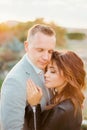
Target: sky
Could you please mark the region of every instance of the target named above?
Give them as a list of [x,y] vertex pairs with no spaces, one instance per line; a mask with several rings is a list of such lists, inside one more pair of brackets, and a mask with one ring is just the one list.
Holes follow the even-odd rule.
[[35,20],[37,18],[44,18],[46,22],[47,21],[51,21],[61,26],[66,27],[87,28],[87,0],[0,0],[0,23],[3,22],[10,20],[23,21],[23,22]]

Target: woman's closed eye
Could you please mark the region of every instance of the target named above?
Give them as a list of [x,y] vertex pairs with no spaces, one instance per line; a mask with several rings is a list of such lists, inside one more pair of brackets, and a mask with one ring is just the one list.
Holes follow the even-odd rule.
[[56,73],[56,71],[54,70],[49,71],[52,73]]

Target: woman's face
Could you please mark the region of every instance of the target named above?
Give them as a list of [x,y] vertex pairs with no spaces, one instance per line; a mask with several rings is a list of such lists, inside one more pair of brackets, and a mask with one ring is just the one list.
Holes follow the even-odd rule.
[[55,62],[51,63],[50,63],[47,68],[47,70],[45,74],[45,86],[48,88],[58,88],[63,86],[65,82],[65,78],[62,71],[59,71],[57,66]]

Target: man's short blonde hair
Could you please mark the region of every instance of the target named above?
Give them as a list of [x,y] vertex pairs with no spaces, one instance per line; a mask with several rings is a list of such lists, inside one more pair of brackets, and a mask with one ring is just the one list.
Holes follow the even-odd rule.
[[35,25],[29,29],[27,39],[28,42],[31,38],[32,37],[38,32],[40,32],[44,34],[50,36],[54,36],[52,35],[56,36],[56,34],[52,27],[42,24],[37,24]]

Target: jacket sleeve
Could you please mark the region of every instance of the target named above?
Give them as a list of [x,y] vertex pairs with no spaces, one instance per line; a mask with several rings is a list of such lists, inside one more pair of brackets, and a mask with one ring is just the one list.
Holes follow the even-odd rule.
[[[41,127],[40,128],[41,119],[40,121],[41,117],[41,108],[40,104],[36,105],[35,108],[35,113],[34,112],[31,106],[28,104],[25,109],[25,120],[24,127],[25,125],[24,129],[25,128],[24,130],[30,130],[28,129],[33,130],[34,128],[34,121],[35,121],[36,127],[37,130],[42,130],[40,129]],[[35,115],[35,118],[36,120],[34,120],[34,113]]]
[[66,116],[64,110],[58,107],[56,108],[55,108],[48,110],[44,110],[46,111],[42,112],[41,119],[41,130],[64,130],[65,127],[66,129]]
[[26,102],[26,94],[23,85],[22,87],[22,83],[21,83],[17,80],[10,77],[11,78],[6,79],[4,83],[3,84],[1,92],[1,116],[2,126],[2,130],[22,130],[23,128],[24,121],[24,117]]

